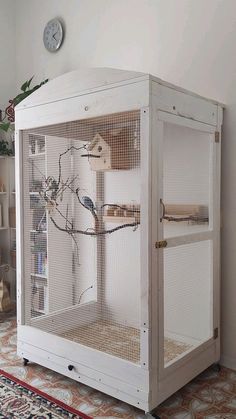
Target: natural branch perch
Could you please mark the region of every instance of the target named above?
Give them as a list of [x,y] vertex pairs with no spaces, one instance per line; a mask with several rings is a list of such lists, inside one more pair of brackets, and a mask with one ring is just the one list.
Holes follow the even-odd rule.
[[104,230],[96,232],[90,232],[78,229],[68,229],[60,227],[53,218],[54,217],[50,217],[50,219],[53,223],[56,228],[63,232],[65,232],[69,234],[81,234],[90,236],[94,236],[110,234],[116,231],[123,229],[127,227],[136,227],[141,223],[137,222],[128,224],[124,224],[108,230]]

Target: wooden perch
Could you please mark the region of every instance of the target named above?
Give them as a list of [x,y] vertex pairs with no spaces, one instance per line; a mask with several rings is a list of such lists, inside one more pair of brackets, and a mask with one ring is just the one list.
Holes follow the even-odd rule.
[[202,205],[188,204],[163,204],[163,215],[162,220],[170,221],[175,222],[185,222],[187,221],[199,223],[204,223],[209,221],[208,211],[208,207]]
[[140,223],[140,205],[138,204],[106,204],[103,219],[104,222],[110,222],[128,224],[131,222],[136,223]]

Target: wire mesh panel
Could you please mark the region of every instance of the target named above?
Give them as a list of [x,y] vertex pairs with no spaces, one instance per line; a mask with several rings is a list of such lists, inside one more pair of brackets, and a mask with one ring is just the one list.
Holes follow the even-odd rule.
[[23,132],[24,213],[24,241],[25,323],[93,348],[138,363],[140,358],[140,209],[140,112],[136,111],[34,129]]
[[167,248],[162,251],[160,257],[163,268],[164,296],[164,363],[165,367],[178,360],[212,337],[213,329],[213,256],[211,235],[213,227],[213,135],[207,132],[203,132],[197,129],[165,122],[163,128],[163,175],[162,179],[163,199],[161,199],[162,213],[161,220],[162,224],[161,233]]
[[163,229],[165,238],[205,231],[209,230],[212,226],[212,153],[213,135],[186,127],[165,123],[164,125],[163,168]]
[[213,329],[213,278],[212,255],[212,241],[207,240],[199,242],[178,246],[164,250],[164,324],[165,346],[165,352],[169,351],[169,356],[165,356],[165,365],[181,357],[212,337]]

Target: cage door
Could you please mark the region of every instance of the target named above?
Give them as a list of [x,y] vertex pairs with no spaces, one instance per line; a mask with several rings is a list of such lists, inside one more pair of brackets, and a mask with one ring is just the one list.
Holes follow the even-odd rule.
[[213,195],[216,165],[215,160],[215,144],[214,128],[203,124],[181,118],[160,113],[163,135],[161,140],[161,148],[163,152],[162,166],[160,175],[161,183],[158,199],[160,212],[159,229],[159,261],[160,277],[163,282],[163,325],[160,340],[162,342],[161,361],[163,368],[169,367],[200,347],[213,338],[214,323],[213,262],[213,252],[215,244],[216,214],[217,208],[216,195]]

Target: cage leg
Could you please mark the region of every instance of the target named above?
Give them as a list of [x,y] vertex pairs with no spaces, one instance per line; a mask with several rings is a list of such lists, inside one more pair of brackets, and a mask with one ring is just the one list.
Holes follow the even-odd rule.
[[24,358],[23,359],[23,365],[26,366],[28,365],[29,361],[28,359]]
[[147,419],[161,419],[160,416],[159,417],[156,413],[152,412],[149,412],[151,413],[146,413],[145,416]]
[[221,371],[221,365],[219,363],[215,363],[214,365],[213,363],[213,367],[216,372],[220,373]]

